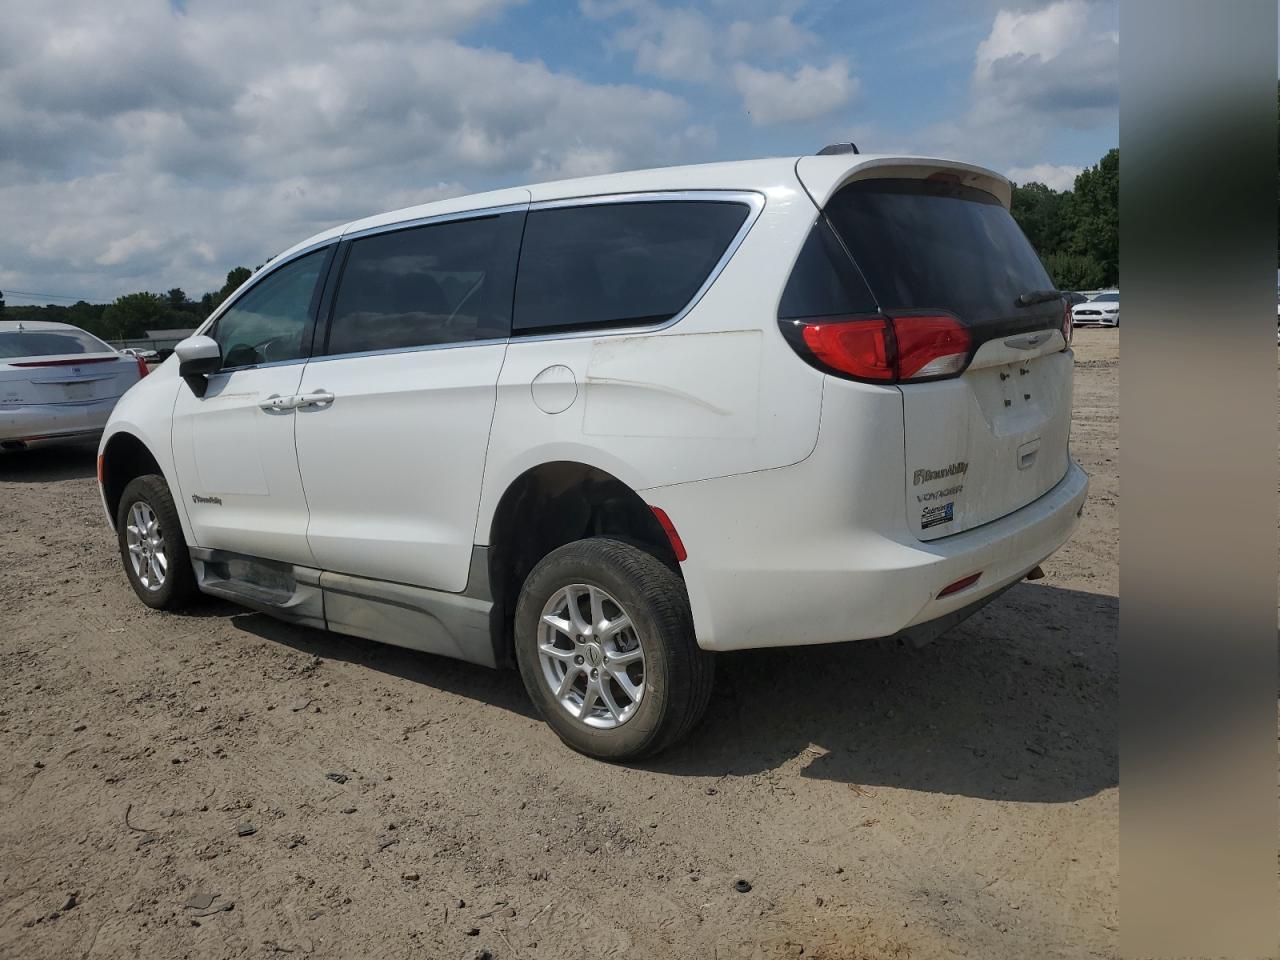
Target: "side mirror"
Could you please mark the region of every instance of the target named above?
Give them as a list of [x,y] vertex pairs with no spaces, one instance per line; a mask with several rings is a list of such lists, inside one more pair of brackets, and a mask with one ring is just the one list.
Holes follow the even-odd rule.
[[197,397],[204,397],[207,387],[207,377],[211,374],[218,372],[222,366],[221,350],[217,342],[210,337],[198,335],[187,338],[178,343],[174,349],[179,361],[179,373]]

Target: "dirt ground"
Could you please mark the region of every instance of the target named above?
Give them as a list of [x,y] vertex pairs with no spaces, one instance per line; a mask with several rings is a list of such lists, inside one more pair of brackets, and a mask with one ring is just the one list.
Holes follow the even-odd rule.
[[195,616],[157,613],[138,604],[124,577],[96,495],[92,448],[46,448],[0,458],[0,957],[147,957],[593,957],[1041,958],[1114,956],[1117,946],[1118,330],[1079,330],[1073,450],[1093,480],[1082,527],[1036,583],[1022,583],[950,635],[920,651],[882,643],[724,655],[707,720],[685,745],[639,767],[608,766],[570,753],[533,714],[517,676],[299,627],[210,600]]

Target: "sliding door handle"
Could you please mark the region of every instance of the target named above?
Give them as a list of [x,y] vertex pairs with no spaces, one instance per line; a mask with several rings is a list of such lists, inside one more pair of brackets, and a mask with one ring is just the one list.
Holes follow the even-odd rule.
[[335,399],[334,394],[323,390],[317,390],[310,394],[298,396],[294,398],[296,408],[300,409],[316,407],[325,407],[333,403]]

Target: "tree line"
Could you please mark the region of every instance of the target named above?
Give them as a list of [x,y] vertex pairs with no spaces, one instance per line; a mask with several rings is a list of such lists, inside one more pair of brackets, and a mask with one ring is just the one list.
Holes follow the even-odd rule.
[[1119,150],[1113,148],[1096,164],[1076,176],[1072,190],[1054,191],[1043,183],[1033,182],[1014,186],[1010,211],[1038,253],[1059,290],[1086,290],[1117,286],[1119,282]]
[[179,287],[171,288],[165,293],[139,292],[123,295],[111,303],[91,303],[81,300],[71,305],[7,306],[0,291],[0,319],[9,320],[51,321],[71,324],[106,340],[144,339],[148,330],[194,328],[207,317],[236,289],[251,276],[252,270],[239,265],[227,273],[225,284],[218,290],[207,292],[194,301]]
[[[1116,286],[1119,280],[1119,150],[1113,148],[1095,165],[1078,174],[1071,190],[1056,191],[1037,181],[1013,186],[1011,211],[1060,289],[1079,290]],[[164,293],[140,292],[123,295],[110,304],[80,301],[72,305],[6,306],[0,292],[0,320],[44,320],[70,323],[106,340],[143,339],[146,330],[196,327],[252,274],[249,269],[240,265],[228,272],[224,286],[193,301],[177,286]]]

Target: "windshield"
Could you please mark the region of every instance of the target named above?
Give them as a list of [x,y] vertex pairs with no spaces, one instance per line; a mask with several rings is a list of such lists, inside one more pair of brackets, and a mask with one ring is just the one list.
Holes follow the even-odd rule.
[[1119,302],[1119,294],[1115,293],[1110,293],[1108,294],[1101,294],[1094,298],[1094,302]]
[[113,352],[111,347],[84,331],[71,328],[56,330],[18,330],[0,331],[0,359],[7,359],[42,356]]
[[1055,289],[1038,257],[1009,212],[991,193],[943,180],[874,179],[857,181],[839,190],[824,210],[863,274],[882,311],[943,309],[955,314],[971,327],[1006,322],[1059,322],[1062,314],[1062,301],[1055,297],[1031,306],[1017,306],[1020,295]]

